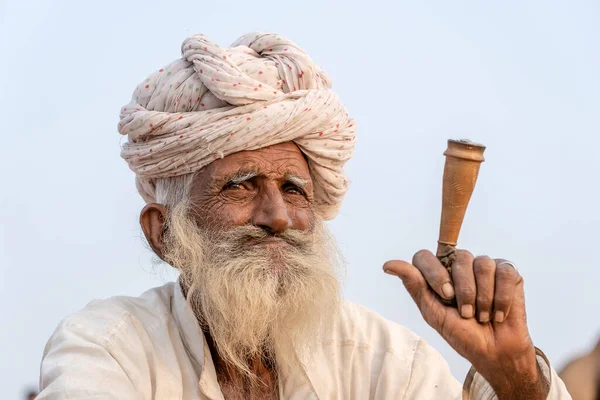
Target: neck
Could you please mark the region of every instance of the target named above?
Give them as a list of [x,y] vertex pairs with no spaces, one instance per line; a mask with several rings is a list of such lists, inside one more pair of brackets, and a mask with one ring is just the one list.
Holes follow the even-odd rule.
[[[234,367],[220,356],[212,336],[209,330],[201,324],[203,333],[207,342],[215,368],[217,379],[224,397],[227,400],[276,400],[279,398],[278,393],[278,382],[275,364],[275,360],[267,356],[257,357],[248,360],[248,366],[256,379],[252,379]],[[188,293],[188,288],[180,279],[179,284],[185,298],[187,299]]]
[[275,363],[272,358],[265,356],[258,356],[248,360],[248,365],[255,377],[255,380],[249,377],[235,368],[220,356],[217,350],[213,339],[209,331],[205,331],[204,333],[216,371],[217,378],[225,399],[229,400],[246,399],[258,399],[273,400],[278,399],[278,382]]

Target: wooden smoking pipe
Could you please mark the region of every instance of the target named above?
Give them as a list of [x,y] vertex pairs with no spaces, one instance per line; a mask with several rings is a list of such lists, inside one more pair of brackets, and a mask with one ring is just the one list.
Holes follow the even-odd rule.
[[[442,207],[439,238],[436,255],[447,269],[452,278],[451,269],[455,256],[457,242],[466,211],[477,180],[481,163],[484,159],[483,154],[485,150],[485,146],[464,139],[456,140],[449,139],[447,150],[443,153],[446,157],[443,180]],[[456,305],[456,300],[449,301],[444,303]]]

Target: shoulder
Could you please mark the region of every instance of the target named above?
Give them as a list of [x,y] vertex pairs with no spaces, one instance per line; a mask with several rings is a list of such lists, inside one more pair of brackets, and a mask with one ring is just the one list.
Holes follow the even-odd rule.
[[[138,297],[128,297],[122,296],[93,301],[81,310],[65,318],[59,325],[45,346],[40,373],[41,398],[109,398],[133,398],[139,392],[149,393],[151,380],[148,376],[148,367],[145,363],[146,351],[157,337],[170,336],[164,327],[168,325],[170,305],[175,284],[171,283],[148,291]],[[163,376],[170,371],[163,371]]]
[[101,344],[107,344],[112,341],[119,332],[132,332],[138,330],[152,330],[154,326],[163,323],[170,313],[170,305],[173,294],[175,283],[171,282],[162,286],[150,289],[138,297],[118,296],[100,300],[93,300],[81,310],[67,317],[61,321],[48,343],[47,347],[51,345],[53,341],[66,335],[74,336]]
[[338,332],[344,336],[350,336],[360,341],[364,341],[376,346],[380,347],[380,350],[388,352],[400,352],[405,355],[409,351],[415,351],[422,339],[409,329],[397,323],[386,319],[379,314],[363,306],[350,302],[344,302],[341,307],[340,313],[336,325]]

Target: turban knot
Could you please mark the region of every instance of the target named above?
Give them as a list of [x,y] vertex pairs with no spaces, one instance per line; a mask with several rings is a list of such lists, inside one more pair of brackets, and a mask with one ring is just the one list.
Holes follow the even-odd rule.
[[182,58],[154,72],[135,89],[131,102],[122,108],[118,130],[129,139],[122,147],[121,155],[135,173],[138,190],[146,202],[155,202],[154,180],[196,172],[216,159],[244,150],[254,150],[289,141],[293,141],[306,156],[314,187],[315,208],[327,220],[336,215],[348,185],[343,169],[344,164],[352,156],[355,140],[355,124],[331,87],[330,79],[299,46],[281,35],[250,33],[240,38],[231,47],[222,48],[208,40],[204,35],[193,35],[184,41],[181,48]]

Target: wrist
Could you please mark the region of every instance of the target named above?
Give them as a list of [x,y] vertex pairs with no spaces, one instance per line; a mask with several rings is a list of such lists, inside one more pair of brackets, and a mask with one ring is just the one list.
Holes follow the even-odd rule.
[[478,371],[488,382],[493,389],[500,400],[524,399],[525,398],[535,400],[546,400],[549,390],[549,385],[539,365],[536,355],[535,348],[533,347],[520,357],[511,357],[506,359],[498,360],[492,363],[493,368],[484,368]]

